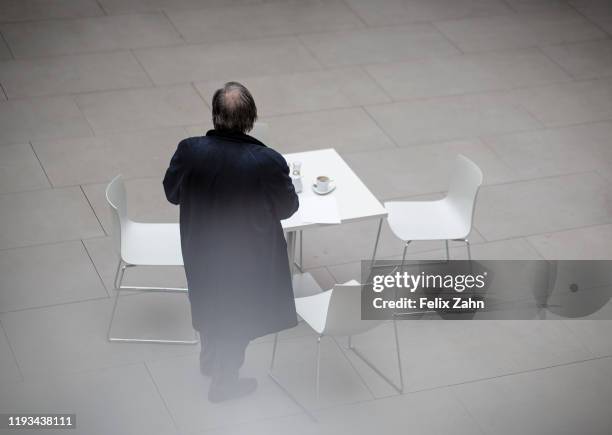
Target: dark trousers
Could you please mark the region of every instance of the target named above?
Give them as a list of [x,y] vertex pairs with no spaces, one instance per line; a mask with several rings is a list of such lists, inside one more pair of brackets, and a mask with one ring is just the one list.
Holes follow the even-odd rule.
[[200,364],[202,371],[210,375],[212,379],[211,388],[223,387],[225,385],[230,384],[238,379],[240,367],[244,364],[245,352],[249,339],[221,339],[201,334],[201,343]]

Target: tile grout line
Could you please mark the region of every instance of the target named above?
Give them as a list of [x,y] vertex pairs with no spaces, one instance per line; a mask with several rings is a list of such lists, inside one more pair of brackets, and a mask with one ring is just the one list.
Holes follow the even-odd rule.
[[[151,76],[149,72],[144,66],[139,58],[135,52],[134,49],[129,49],[129,52],[131,56],[139,66],[149,81],[151,85],[152,88],[156,88],[158,87],[156,83]],[[130,90],[134,88],[129,88]],[[145,89],[149,89],[147,88],[142,88]]]
[[[348,1],[344,0],[342,0],[342,2],[346,8],[350,11],[351,14],[357,17],[360,22],[364,25],[366,29],[369,28],[374,27],[369,25],[366,21],[352,6]],[[324,32],[316,32],[319,33],[326,33]]]
[[[361,110],[365,113],[368,118],[371,119],[374,124],[390,141],[396,148],[394,149],[403,149],[390,134],[384,129],[367,108],[366,106],[360,106]],[[355,153],[357,152],[356,150]]]
[[3,84],[0,81],[0,89],[5,98],[6,101],[10,100],[9,99],[8,95]]
[[[106,301],[110,299],[107,293],[107,296],[103,296],[77,300],[67,301],[31,307],[14,309],[0,312],[0,315],[4,314],[13,313],[17,313],[35,310],[53,308],[81,303],[86,303],[94,301]],[[138,294],[127,294],[120,297],[128,297],[138,295]]]
[[[433,387],[410,391],[409,393],[414,394],[423,392],[439,390],[447,388],[452,388],[460,386],[473,384],[481,382],[485,382],[497,379],[510,377],[547,370],[557,368],[586,363],[591,361],[595,361],[605,359],[612,359],[612,355],[606,355],[604,356],[598,356],[591,358],[582,359],[549,365],[550,366],[539,367],[502,374],[480,379],[471,380],[440,386]],[[545,319],[540,321],[546,321]]]
[[[34,147],[32,141],[28,142],[32,151],[38,162],[41,169],[45,175],[46,178],[49,184],[49,189],[54,189],[55,187],[52,182],[38,155],[36,152]],[[50,190],[48,189],[35,189],[38,190]]]
[[[188,44],[189,42],[183,34],[172,20],[165,9],[161,9],[159,12],[165,19],[170,25],[173,30],[178,34],[181,40]],[[205,10],[206,8],[202,9],[198,9],[201,10]]]
[[[372,64],[361,64],[352,67],[362,71],[376,86],[383,94],[383,95],[389,99],[389,103],[393,103],[395,101],[392,96],[376,78],[370,72],[367,67],[372,66]],[[389,65],[392,63],[385,63],[381,65]],[[383,104],[385,103],[380,103]]]
[[91,255],[84,242],[81,238],[81,242],[82,246],[90,261],[91,265],[95,271],[99,279],[102,286],[109,297],[111,297],[99,271],[95,264]]
[[0,29],[0,41],[3,42],[6,47],[8,51],[11,56],[12,60],[16,59],[15,55],[6,38],[3,32]]
[[456,391],[451,390],[450,393],[454,399],[464,411],[468,417],[469,417],[479,430],[481,435],[489,435],[485,429],[480,422],[476,417],[468,408],[458,395]]
[[94,0],[98,7],[101,11],[104,17],[105,16],[109,16],[108,12],[106,10],[103,6],[100,0]]
[[[211,106],[197,87],[195,82],[189,82],[189,85],[191,88],[202,101],[207,109],[212,111],[212,107]],[[188,128],[192,126],[180,126],[182,127],[186,130]]]
[[147,361],[143,361],[143,364],[148,374],[150,379],[154,386],[158,394],[160,399],[162,402],[175,429],[177,435],[180,434],[180,431],[177,423],[171,411],[167,402],[163,396],[161,391],[153,376]]
[[[588,81],[588,79],[584,80],[585,79],[581,80],[564,67],[556,60],[546,53],[542,46],[538,45],[536,48],[542,55],[566,74],[573,79],[573,82],[578,83],[581,81]],[[561,43],[562,44],[557,44],[551,45],[558,47],[564,47],[568,45]],[[595,78],[597,79],[606,78],[605,74],[604,76]],[[591,41],[586,41],[589,42]]]
[[[586,14],[573,4],[570,1],[566,4],[580,16],[582,17],[588,22],[595,27],[604,34],[607,38],[604,39],[608,39],[612,38],[612,33],[609,32],[596,22],[594,21],[590,18]],[[581,41],[584,42],[592,41],[593,40],[588,40],[586,41]]]
[[79,185],[79,187],[90,208],[98,223],[104,235],[108,236],[109,235],[106,231],[94,208],[84,190],[82,185]]
[[8,347],[11,352],[13,359],[18,370],[18,372],[22,382],[25,381],[25,377],[17,359],[16,354],[12,345],[5,327],[2,325],[2,321],[0,317],[0,329],[2,329],[4,335],[7,342]]

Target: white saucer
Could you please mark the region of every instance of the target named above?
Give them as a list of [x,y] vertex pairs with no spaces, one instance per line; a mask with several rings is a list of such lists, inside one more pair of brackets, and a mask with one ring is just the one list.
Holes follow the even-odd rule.
[[329,188],[327,191],[323,192],[317,189],[316,184],[312,184],[312,189],[316,194],[321,195],[326,195],[332,192],[336,189],[336,185],[334,182],[330,182],[329,187]]

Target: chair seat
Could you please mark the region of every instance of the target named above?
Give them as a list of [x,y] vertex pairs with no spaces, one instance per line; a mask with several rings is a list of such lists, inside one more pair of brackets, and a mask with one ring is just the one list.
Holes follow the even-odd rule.
[[161,223],[144,223],[128,222],[125,229],[124,238],[122,246],[122,256],[124,261],[129,264],[143,266],[183,266],[183,261],[181,247],[180,233],[179,224]]
[[449,240],[466,238],[470,230],[470,222],[464,222],[458,214],[446,199],[434,201],[414,201],[386,202],[384,205],[388,212],[388,222],[391,229],[396,236],[404,241],[427,240]]
[[[331,289],[315,295],[297,298],[295,300],[297,314],[316,332],[321,335],[325,329],[330,301],[333,289]],[[358,285],[357,280],[350,280],[343,284],[345,285]]]
[[332,290],[328,290],[326,291],[315,295],[297,298],[295,300],[297,314],[314,330],[320,334],[324,331],[330,299],[331,298]]

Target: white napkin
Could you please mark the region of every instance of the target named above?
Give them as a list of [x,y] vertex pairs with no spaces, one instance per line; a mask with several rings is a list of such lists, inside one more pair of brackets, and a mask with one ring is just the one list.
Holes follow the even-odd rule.
[[341,223],[339,210],[336,198],[332,195],[325,196],[304,196],[300,198],[300,203],[299,212],[303,222],[329,224],[337,224]]

